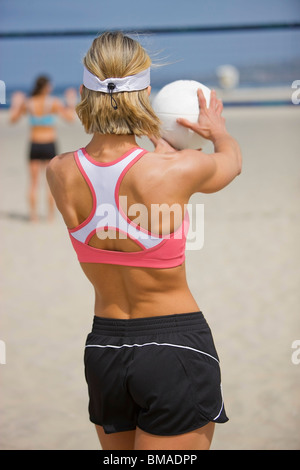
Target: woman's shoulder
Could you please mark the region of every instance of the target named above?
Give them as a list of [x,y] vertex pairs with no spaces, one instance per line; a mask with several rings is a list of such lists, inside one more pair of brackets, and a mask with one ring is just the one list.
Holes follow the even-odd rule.
[[49,166],[55,169],[60,169],[64,168],[67,164],[70,164],[70,161],[74,159],[74,153],[77,151],[70,151],[59,154],[58,154],[50,161],[48,166]]
[[188,149],[186,150],[172,150],[161,152],[157,151],[153,152],[149,152],[149,156],[148,163],[158,174],[162,174],[162,172],[169,174],[172,180],[177,173],[180,178],[185,174],[193,173],[201,163],[203,164],[206,160],[209,157],[200,150],[192,150]]
[[151,177],[152,185],[155,187],[164,188],[165,194],[172,194],[181,195],[188,200],[191,195],[201,190],[202,184],[214,171],[214,160],[210,154],[204,154],[200,148],[199,150],[191,149],[178,150],[172,149],[157,149],[149,154],[148,164],[145,160],[145,170],[144,174]]
[[46,169],[46,173],[48,181],[56,179],[62,182],[66,181],[66,179],[70,179],[70,177],[74,173],[73,169],[76,169],[76,166],[74,158],[74,151],[70,151],[54,156],[48,164]]

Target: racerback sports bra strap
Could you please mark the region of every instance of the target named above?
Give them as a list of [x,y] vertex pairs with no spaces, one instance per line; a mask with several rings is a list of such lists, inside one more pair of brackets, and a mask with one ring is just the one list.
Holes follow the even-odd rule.
[[[185,245],[188,226],[188,214],[187,211],[182,226],[173,233],[167,236],[156,235],[132,222],[124,213],[119,203],[119,190],[122,180],[127,172],[147,151],[139,147],[135,147],[111,163],[102,163],[95,160],[82,148],[75,152],[75,160],[79,170],[90,188],[93,200],[92,211],[85,221],[76,227],[68,230],[71,240],[80,262],[102,263],[151,267],[171,267],[182,263],[185,256]],[[90,246],[89,242],[95,233],[105,229],[112,229],[123,233],[129,238],[135,241],[142,250],[133,252],[125,252],[104,250]]]

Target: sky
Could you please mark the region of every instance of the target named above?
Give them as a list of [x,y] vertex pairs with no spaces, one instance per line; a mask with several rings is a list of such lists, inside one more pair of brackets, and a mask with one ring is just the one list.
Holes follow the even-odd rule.
[[[147,0],[115,0],[111,1],[95,0],[52,0],[48,2],[40,0],[0,0],[0,32],[88,30],[102,31],[112,29],[131,30],[138,31],[144,28],[158,27],[207,26],[300,21],[300,0],[207,0]],[[169,62],[168,66],[153,71],[153,80],[159,82],[182,78],[207,77],[215,72],[217,66],[223,63],[230,63],[239,66],[271,64],[285,60],[292,62],[299,60],[300,31],[296,32],[284,31],[206,34],[162,35],[138,36],[140,40],[151,56],[157,57],[164,62]],[[78,38],[22,39],[0,39],[0,79],[4,81],[8,88],[25,88],[30,86],[37,75],[41,73],[48,73],[58,87],[78,84],[82,79],[82,59],[92,40],[91,36]]]

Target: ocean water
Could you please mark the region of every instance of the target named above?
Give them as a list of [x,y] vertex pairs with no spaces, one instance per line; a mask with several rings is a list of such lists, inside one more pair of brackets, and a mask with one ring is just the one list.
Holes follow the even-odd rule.
[[[233,65],[239,72],[239,87],[273,87],[277,86],[290,87],[293,81],[300,79],[300,29],[284,30],[254,31],[201,34],[197,33],[181,34],[163,34],[139,35],[138,39],[149,53],[154,63],[151,73],[151,83],[153,91],[157,91],[163,86],[171,81],[182,79],[198,80],[210,87],[218,87],[217,67],[221,65],[228,64]],[[9,106],[11,94],[17,90],[29,93],[37,76],[41,74],[47,74],[52,80],[55,94],[62,95],[65,88],[72,87],[79,88],[82,78],[82,59],[89,47],[93,38],[88,37],[35,38],[7,39],[0,41],[0,78],[6,85],[6,102],[5,106]]]
[[[167,34],[148,34],[138,33],[136,37],[146,49],[159,67],[153,67],[151,76],[153,89],[158,89],[168,82],[179,79],[196,79],[210,86],[216,86],[218,82],[216,72],[218,65],[229,64],[235,66],[240,74],[239,87],[261,87],[288,86],[295,80],[300,79],[300,28],[294,28],[247,30],[221,32],[183,33],[181,28],[197,26],[219,26],[288,23],[300,23],[300,0],[212,0],[208,2],[203,0],[153,0],[149,3],[142,0],[132,0],[128,3],[118,0],[107,4],[98,0],[53,0],[49,3],[38,0],[18,0],[0,1],[0,33],[50,31],[99,31],[115,29],[138,31],[144,31],[148,28],[173,28],[175,32]],[[72,37],[0,38],[0,79],[5,83],[8,102],[11,92],[18,90],[29,92],[37,75],[48,74],[53,82],[55,94],[59,94],[67,87],[79,86],[82,79],[82,59],[93,39],[92,35]]]

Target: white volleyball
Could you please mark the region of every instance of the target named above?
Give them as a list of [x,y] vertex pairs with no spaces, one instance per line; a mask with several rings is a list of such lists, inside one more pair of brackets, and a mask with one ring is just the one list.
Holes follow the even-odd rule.
[[196,149],[203,148],[209,142],[198,134],[191,130],[184,127],[175,121],[179,118],[185,118],[192,122],[196,123],[199,116],[199,103],[197,93],[198,88],[202,89],[208,107],[210,100],[210,89],[199,82],[192,80],[178,80],[168,84],[161,89],[155,97],[152,104],[153,109],[162,123],[161,133],[163,138],[171,145],[175,148],[180,150],[185,148]]

